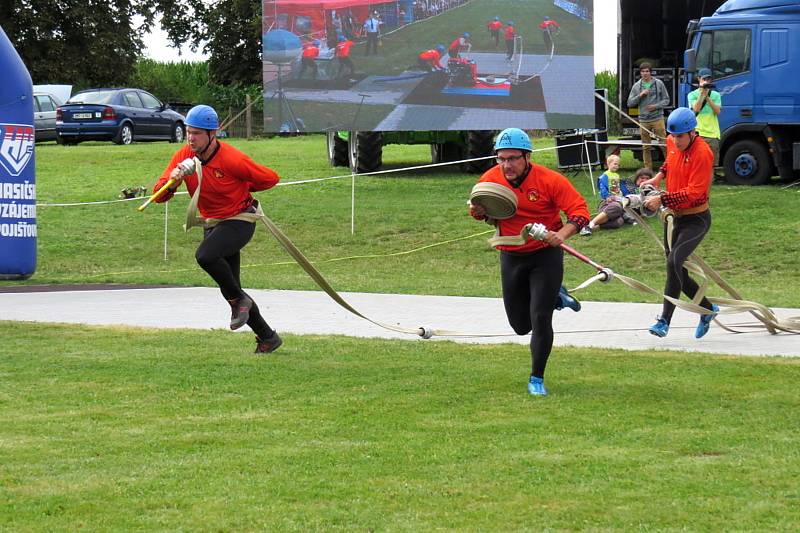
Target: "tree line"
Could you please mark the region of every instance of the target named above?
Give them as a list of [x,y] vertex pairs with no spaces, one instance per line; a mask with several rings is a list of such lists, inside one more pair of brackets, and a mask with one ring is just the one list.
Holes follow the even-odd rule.
[[[209,55],[208,74],[210,81],[221,86],[247,86],[261,83],[261,0],[218,0],[212,3],[171,0],[4,0],[0,5],[0,24],[25,63],[35,83],[54,83],[71,84],[77,89],[92,87],[129,85],[137,75],[137,64],[142,57],[144,36],[160,17],[161,25],[173,45],[187,44],[196,51],[200,46]],[[142,20],[140,27],[134,27],[137,20]]]

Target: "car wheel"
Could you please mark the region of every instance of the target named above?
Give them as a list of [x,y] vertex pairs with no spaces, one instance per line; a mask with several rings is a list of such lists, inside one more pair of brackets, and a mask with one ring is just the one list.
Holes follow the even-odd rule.
[[182,123],[174,123],[170,140],[171,143],[179,143],[183,142],[184,138],[184,129]]
[[117,144],[126,145],[130,145],[133,141],[133,129],[130,123],[124,123],[120,128],[117,135],[114,139],[113,142]]
[[69,138],[66,138],[60,135],[56,135],[56,143],[60,145],[75,145],[79,142],[77,140]]

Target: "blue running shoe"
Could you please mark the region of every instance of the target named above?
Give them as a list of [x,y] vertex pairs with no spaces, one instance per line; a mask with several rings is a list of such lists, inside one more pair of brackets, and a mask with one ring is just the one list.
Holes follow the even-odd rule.
[[698,325],[695,332],[695,338],[699,339],[703,337],[709,330],[711,321],[715,318],[719,309],[718,305],[712,304],[712,308],[713,314],[705,315],[701,315]]
[[560,287],[559,293],[556,299],[555,310],[561,310],[565,308],[569,308],[576,312],[580,311],[581,305],[578,300],[568,293],[567,289],[563,286]]
[[531,375],[528,385],[528,390],[529,394],[536,396],[546,396],[548,393],[546,387],[545,389],[543,378],[539,378]]
[[665,319],[659,317],[656,322],[649,328],[649,332],[653,335],[657,336],[662,338],[667,336],[669,329],[669,323],[667,323]]

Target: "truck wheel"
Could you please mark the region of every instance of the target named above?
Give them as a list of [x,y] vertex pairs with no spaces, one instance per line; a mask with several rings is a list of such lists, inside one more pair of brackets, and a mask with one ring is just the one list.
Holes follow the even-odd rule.
[[350,132],[348,139],[348,147],[349,165],[352,172],[360,173],[371,172],[379,169],[382,164],[382,136],[380,132]]
[[326,138],[329,164],[334,167],[345,167],[349,166],[348,151],[348,142],[340,138],[336,132],[327,132]]
[[763,185],[769,180],[772,164],[767,149],[759,142],[747,138],[736,142],[726,151],[723,162],[726,180],[730,183],[736,185]]
[[435,143],[430,145],[431,149],[432,163],[445,163],[459,160],[463,158],[463,153],[460,145],[453,142],[446,142],[444,143]]
[[[468,158],[475,158],[493,155],[493,142],[496,132],[489,130],[475,130],[468,132],[467,155]],[[493,159],[483,159],[485,160],[473,161],[466,164],[466,171],[472,173],[483,173],[494,165]]]

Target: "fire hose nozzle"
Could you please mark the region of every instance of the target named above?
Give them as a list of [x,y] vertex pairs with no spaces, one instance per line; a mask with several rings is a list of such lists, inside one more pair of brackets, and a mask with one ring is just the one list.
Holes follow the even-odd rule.
[[418,329],[418,335],[424,339],[431,339],[434,333],[433,329],[425,328],[427,327],[420,326]]
[[548,233],[547,228],[543,224],[539,223],[535,223],[530,226],[529,233],[533,239],[541,241],[545,239]]
[[615,275],[612,269],[608,268],[602,268],[599,272],[599,273],[604,275],[604,277],[601,281],[604,283],[608,283],[612,281]]

